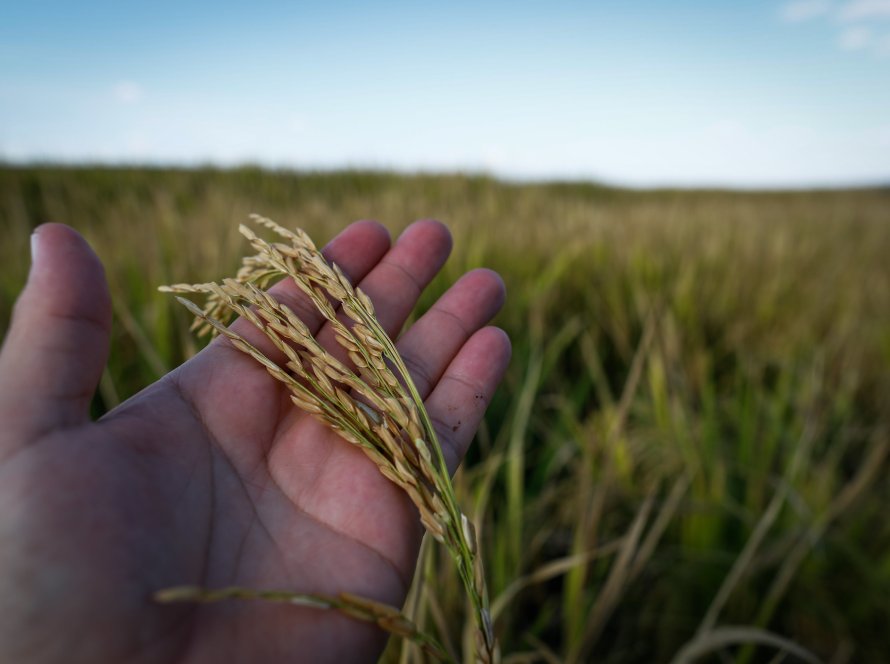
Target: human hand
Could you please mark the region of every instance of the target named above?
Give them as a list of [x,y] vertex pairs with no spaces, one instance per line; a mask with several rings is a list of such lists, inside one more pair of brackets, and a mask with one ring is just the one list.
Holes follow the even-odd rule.
[[[120,662],[375,661],[386,638],[378,629],[332,612],[292,606],[241,602],[200,605],[159,605],[150,599],[157,590],[186,583],[214,588],[231,585],[330,594],[346,591],[401,606],[412,576],[422,530],[412,503],[357,449],[293,406],[285,390],[258,365],[220,337],[190,360],[95,423],[88,419],[88,405],[106,360],[111,308],[101,265],[82,238],[64,225],[46,225],[37,230],[36,258],[0,356],[0,661]],[[399,339],[398,346],[435,424],[452,472],[469,444],[509,358],[509,341],[501,330],[484,326],[504,302],[503,284],[493,272],[478,269],[465,275]],[[441,223],[425,221],[410,226],[391,249],[387,232],[373,221],[353,224],[330,243],[324,253],[371,297],[383,326],[394,336],[450,251],[450,235]],[[335,347],[332,335],[293,285],[282,282],[271,291],[301,315],[327,347]],[[235,321],[239,333],[264,350],[269,346],[247,321]]]

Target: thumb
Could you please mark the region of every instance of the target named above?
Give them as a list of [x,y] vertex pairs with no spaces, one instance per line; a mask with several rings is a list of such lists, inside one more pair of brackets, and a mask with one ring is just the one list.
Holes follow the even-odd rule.
[[107,359],[111,319],[111,304],[102,264],[85,240],[75,230],[60,224],[46,224],[39,227],[31,237],[32,264],[26,285],[15,306],[9,331],[0,354],[0,421],[5,423],[0,439],[0,452],[7,451],[54,429],[80,424],[89,420],[89,404]]

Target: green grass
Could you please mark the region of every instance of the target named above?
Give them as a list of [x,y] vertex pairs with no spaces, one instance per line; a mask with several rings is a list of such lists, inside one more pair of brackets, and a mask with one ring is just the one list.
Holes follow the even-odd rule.
[[[890,484],[887,480],[890,408],[890,189],[757,193],[721,191],[631,191],[586,184],[507,184],[483,177],[347,172],[325,174],[235,170],[78,169],[0,167],[0,324],[4,329],[27,270],[28,233],[41,220],[65,221],[83,231],[105,261],[116,307],[112,359],[93,406],[97,415],[166,372],[196,350],[184,311],[155,290],[158,284],[205,280],[232,273],[243,250],[235,227],[252,211],[304,229],[321,242],[355,219],[377,217],[395,233],[417,217],[439,217],[453,228],[456,252],[423,301],[424,307],[464,270],[482,264],[500,270],[508,286],[508,305],[498,320],[514,340],[514,361],[457,483],[464,509],[477,514],[503,652],[531,654],[527,661],[667,662],[691,641],[720,648],[702,661],[771,661],[776,648],[733,645],[735,636],[751,642],[769,631],[832,661],[880,661],[890,650]],[[459,580],[435,548],[425,547],[420,569],[429,584],[408,601],[420,624],[460,652],[465,609]],[[385,657],[398,661],[397,643]]]

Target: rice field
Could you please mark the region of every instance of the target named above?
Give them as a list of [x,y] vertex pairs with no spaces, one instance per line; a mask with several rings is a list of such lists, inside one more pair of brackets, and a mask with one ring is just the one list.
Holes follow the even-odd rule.
[[[890,189],[770,192],[629,190],[582,183],[506,183],[482,176],[357,172],[301,173],[258,170],[22,167],[0,166],[0,328],[4,329],[28,268],[28,235],[42,221],[63,221],[85,233],[105,263],[116,309],[111,360],[92,405],[97,417],[197,351],[186,311],[155,289],[164,283],[205,281],[233,273],[245,249],[236,227],[253,211],[306,230],[322,243],[354,219],[376,218],[396,233],[416,218],[435,217],[447,223],[455,236],[455,252],[420,304],[426,308],[459,274],[478,265],[498,269],[508,286],[508,304],[495,322],[509,332],[514,344],[513,364],[455,484],[462,508],[475,519],[505,662],[807,661],[880,662],[890,653],[890,462]],[[425,545],[406,612],[457,655],[473,632],[461,583],[447,554]],[[418,662],[422,654],[394,639],[383,660]]]

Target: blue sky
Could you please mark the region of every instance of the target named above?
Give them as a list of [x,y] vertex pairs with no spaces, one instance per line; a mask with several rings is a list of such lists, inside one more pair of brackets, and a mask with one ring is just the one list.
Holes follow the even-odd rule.
[[811,186],[890,182],[890,0],[701,1],[505,2],[189,2],[49,2],[30,0],[0,7],[0,159],[198,164],[258,163],[278,167],[371,167],[434,171],[479,170],[510,178],[581,178],[633,185]]

